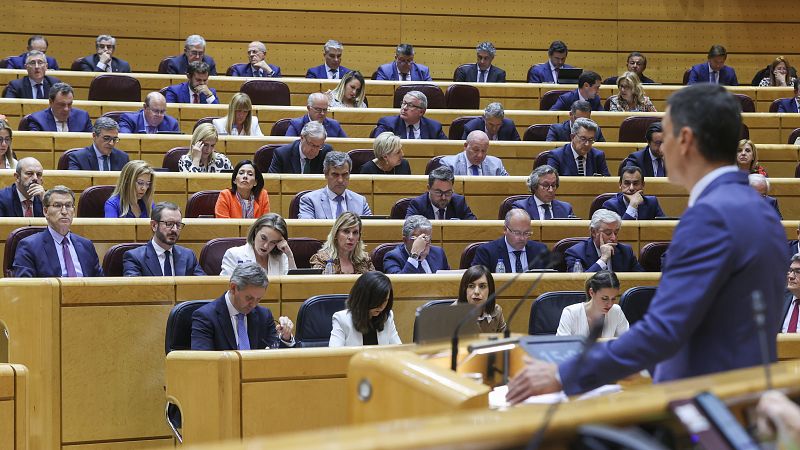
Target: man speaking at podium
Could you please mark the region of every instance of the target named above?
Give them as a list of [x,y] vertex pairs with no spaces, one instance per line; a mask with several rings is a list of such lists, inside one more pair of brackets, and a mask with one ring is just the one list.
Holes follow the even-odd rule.
[[662,382],[757,365],[762,361],[758,328],[754,319],[751,294],[760,289],[766,304],[766,325],[769,360],[775,361],[779,314],[777,309],[783,294],[786,263],[789,258],[785,233],[774,210],[764,207],[763,199],[748,186],[747,173],[737,170],[735,160],[741,125],[741,109],[737,100],[720,86],[703,83],[683,88],[670,96],[663,123],[664,137],[663,150],[670,182],[684,186],[690,191],[688,206],[674,232],[657,291],[646,315],[618,339],[596,345],[583,356],[558,365],[533,360],[509,383],[508,402],[519,403],[529,396],[562,390],[569,395],[582,393],[654,366],[654,382]]

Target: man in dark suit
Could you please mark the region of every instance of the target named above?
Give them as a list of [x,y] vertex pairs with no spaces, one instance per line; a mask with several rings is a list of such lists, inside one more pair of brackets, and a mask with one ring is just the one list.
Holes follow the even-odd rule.
[[571,142],[560,148],[552,150],[546,163],[556,169],[561,176],[592,176],[596,174],[606,176],[610,175],[606,162],[604,152],[592,147],[598,127],[595,122],[589,119],[578,118],[574,122],[572,127]]
[[304,126],[310,121],[316,121],[322,124],[326,131],[327,137],[348,137],[337,120],[327,118],[329,106],[329,97],[325,94],[316,92],[309,95],[307,102],[307,114],[299,118],[292,119],[285,135],[288,136],[299,136]]
[[120,171],[129,160],[129,157],[127,153],[114,147],[119,140],[119,128],[117,122],[110,118],[106,117],[101,117],[96,120],[93,129],[93,144],[69,154],[68,159],[68,170]]
[[476,220],[476,217],[466,203],[464,196],[454,193],[453,189],[454,183],[453,170],[446,166],[440,166],[430,172],[428,182],[428,192],[412,199],[407,209],[406,218],[415,215],[421,215],[431,220]]
[[797,253],[800,253],[800,225],[799,223],[796,233],[797,233],[796,237],[799,239],[791,240],[788,243],[789,252],[792,256],[793,255]]
[[477,130],[483,131],[488,135],[490,140],[513,141],[520,141],[520,136],[513,121],[504,117],[504,109],[501,103],[494,102],[487,105],[485,109],[483,117],[476,118],[471,120],[465,124],[462,139],[466,139],[471,132]]
[[50,107],[46,109],[30,114],[28,123],[30,131],[73,132],[88,132],[92,131],[92,124],[87,112],[77,108],[73,108],[73,97],[74,95],[72,87],[65,83],[61,82],[53,85],[50,89],[48,96]]
[[[46,54],[49,45],[47,39],[43,36],[39,35],[35,35],[28,38],[27,49],[25,52],[18,56],[8,57],[7,69],[25,69],[25,63],[28,52],[35,50]],[[46,60],[48,68],[52,70],[60,70],[57,61],[53,58],[47,55]]]
[[515,208],[506,213],[504,227],[504,237],[483,244],[478,247],[471,265],[482,265],[497,273],[520,273],[532,269],[546,268],[549,262],[547,257],[549,253],[547,247],[542,243],[529,240],[531,235],[531,218],[525,210]]
[[300,135],[300,139],[292,143],[280,147],[275,150],[272,161],[267,173],[323,174],[323,161],[327,153],[333,150],[331,146],[325,143],[326,137],[326,130],[319,122],[311,121],[304,126]]
[[0,191],[0,217],[44,217],[44,212],[42,202],[45,190],[42,184],[43,180],[43,168],[39,161],[31,157],[27,157],[19,160],[15,169],[15,182]]
[[[630,246],[619,242],[618,237],[622,224],[620,216],[615,212],[600,208],[592,216],[590,226],[590,237],[584,241],[576,244],[568,249],[565,254],[566,265],[569,272],[595,272],[601,270],[608,270],[616,272],[642,272],[643,268],[639,264]],[[575,266],[579,261],[580,267]]]
[[120,133],[151,134],[156,134],[159,132],[180,132],[178,121],[174,118],[166,114],[167,110],[166,98],[160,92],[151,92],[146,97],[143,109],[136,112],[122,114],[119,121]]
[[196,310],[192,315],[191,350],[211,350],[215,351],[232,350],[267,349],[282,347],[293,347],[295,343],[292,333],[293,323],[288,317],[280,317],[277,326],[270,309],[257,305],[264,295],[269,284],[266,273],[256,262],[248,262],[237,266],[231,276],[228,291],[217,299]]
[[265,59],[267,49],[265,43],[258,41],[254,41],[249,44],[247,52],[249,61],[248,63],[236,64],[231,67],[231,76],[246,77],[268,77],[272,78],[281,77],[281,72],[280,67],[267,63]]
[[[785,271],[788,255],[784,230],[775,214],[740,214],[736,212],[758,210],[763,199],[747,185],[747,174],[737,169],[735,162],[741,126],[740,103],[722,87],[703,83],[682,89],[670,95],[663,121],[665,139],[663,148],[671,182],[684,186],[691,193],[687,208],[674,232],[657,291],[644,317],[614,341],[596,344],[585,355],[557,365],[533,360],[509,384],[508,400],[514,405],[530,395],[563,390],[568,396],[584,392],[654,366],[653,378],[656,383],[759,365],[763,359],[777,361],[775,338],[767,339],[766,355],[761,352],[757,322],[753,320],[752,294],[758,290],[766,301],[766,334],[773,336],[780,330],[778,307],[786,285]],[[757,246],[747,237],[758,236]]]
[[217,95],[216,90],[207,86],[210,70],[209,66],[204,62],[200,61],[190,63],[187,70],[186,75],[188,79],[186,82],[166,87],[165,96],[167,103],[188,103],[211,104],[220,104]]
[[777,213],[780,220],[784,219],[780,211],[777,199],[769,195],[770,185],[768,178],[760,174],[748,174],[748,181],[751,187],[759,193],[770,207]]
[[167,71],[168,74],[178,74],[182,75],[187,73],[189,65],[194,62],[204,62],[208,67],[208,73],[211,75],[217,75],[216,64],[212,57],[205,54],[206,46],[206,41],[201,35],[191,35],[186,38],[183,54],[170,58],[168,62]]
[[[577,118],[584,118],[591,119],[592,105],[587,101],[583,100],[579,100],[572,103],[570,110],[570,118],[562,123],[558,123],[550,125],[545,141],[556,141],[561,142],[570,140],[571,131],[572,125]],[[606,142],[601,129],[598,124],[596,142]]]
[[5,98],[12,98],[46,99],[50,89],[53,85],[61,81],[56,78],[45,75],[48,67],[44,53],[32,49],[26,56],[26,60],[24,67],[28,73],[27,77],[10,81],[7,87]]
[[402,138],[407,139],[442,139],[446,141],[447,137],[443,132],[441,124],[437,121],[430,119],[424,117],[428,104],[426,95],[419,91],[409,91],[404,97],[402,102],[399,116],[388,116],[380,118],[372,135],[376,136],[383,132],[389,131]]
[[568,48],[564,42],[558,40],[551,43],[548,50],[548,61],[544,63],[534,65],[530,67],[527,77],[527,82],[532,83],[558,83],[558,73],[561,68],[572,68],[574,67],[565,63],[568,55]]
[[592,71],[583,71],[579,77],[578,82],[578,89],[561,95],[557,100],[550,108],[551,111],[569,111],[571,106],[575,101],[582,100],[588,101],[591,105],[594,111],[604,111],[598,94],[601,84],[601,79],[600,75]]
[[651,220],[657,217],[664,217],[665,215],[661,209],[656,197],[642,194],[645,187],[645,179],[640,168],[635,166],[627,166],[622,169],[619,186],[620,192],[614,197],[604,202],[601,207],[615,212],[622,217],[623,220]]
[[705,63],[701,63],[693,66],[690,71],[687,83],[689,85],[699,83],[708,83],[732,86],[737,86],[738,82],[735,70],[731,67],[725,65],[727,57],[727,51],[722,45],[714,44],[710,49],[708,53],[708,61]]
[[477,64],[458,68],[455,74],[454,81],[459,82],[497,82],[502,83],[506,82],[506,71],[491,64],[496,54],[496,49],[491,42],[480,42],[476,48],[477,54]]
[[420,215],[413,215],[406,218],[402,230],[403,242],[384,256],[383,266],[385,274],[408,273],[435,273],[439,270],[450,270],[446,255],[441,247],[431,245],[432,225],[428,219]]
[[74,217],[75,205],[74,193],[66,186],[56,186],[45,193],[42,201],[48,229],[20,240],[14,257],[13,270],[15,277],[102,277],[103,273],[93,242],[69,231]]
[[779,312],[780,314],[779,318],[780,330],[781,333],[797,333],[800,314],[800,307],[799,303],[800,293],[800,253],[792,254],[790,266],[787,275],[787,286],[784,294],[782,307]]
[[96,39],[96,53],[83,58],[80,63],[80,70],[90,72],[127,73],[131,73],[131,68],[128,62],[113,56],[116,48],[116,39],[109,35],[99,35]]
[[646,132],[646,141],[648,145],[643,149],[632,153],[620,164],[619,171],[621,174],[622,169],[627,166],[635,166],[641,168],[645,177],[662,177],[667,176],[666,166],[663,159],[663,153],[660,149],[664,139],[663,129],[661,122],[654,122],[648,128]]
[[415,51],[411,44],[399,44],[396,50],[395,61],[381,65],[377,70],[376,76],[376,80],[405,81],[432,81],[428,67],[414,62]]
[[[627,58],[626,66],[628,72],[635,72],[642,84],[654,84],[654,81],[643,74],[644,70],[646,69],[647,63],[646,57],[641,52],[635,51],[629,54]],[[603,81],[604,85],[617,85],[618,76],[614,76],[608,78]]]
[[324,45],[323,52],[325,64],[309,68],[305,76],[306,78],[327,79],[339,79],[352,70],[340,65],[343,52],[343,47],[341,43],[335,40],[328,40]]
[[555,199],[557,190],[559,186],[559,176],[557,171],[552,167],[548,165],[543,165],[534,169],[527,180],[528,187],[532,195],[526,199],[515,201],[512,205],[513,208],[517,208],[524,209],[532,220],[545,220],[565,218],[575,218],[571,203],[560,201]]
[[800,83],[795,82],[794,89],[794,96],[790,98],[786,98],[780,99],[777,112],[782,113],[798,113],[800,110]]

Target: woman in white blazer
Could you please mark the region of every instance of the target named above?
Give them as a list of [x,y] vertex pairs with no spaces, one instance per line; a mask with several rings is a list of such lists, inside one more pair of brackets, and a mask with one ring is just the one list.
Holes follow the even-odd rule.
[[393,301],[393,293],[391,283],[388,277],[381,272],[371,271],[360,276],[353,286],[346,302],[347,309],[334,313],[332,321],[332,329],[329,343],[330,347],[374,345],[401,344],[393,319],[392,307]]
[[269,213],[263,215],[252,224],[248,232],[247,241],[243,246],[229,248],[223,256],[221,275],[230,276],[235,268],[241,264],[248,262],[257,262],[270,275],[286,275],[289,269],[295,269],[296,265],[292,251],[287,242],[288,236],[286,222],[279,214]]
[[219,135],[246,136],[264,136],[259,126],[257,117],[253,116],[252,109],[252,103],[250,97],[244,93],[236,93],[230,101],[227,116],[211,120],[212,124]]
[[597,272],[586,281],[585,287],[588,301],[567,306],[562,312],[556,335],[567,335],[588,336],[593,323],[598,320],[603,321],[603,329],[601,337],[606,338],[617,337],[629,330],[629,324],[620,307],[616,302],[619,295],[620,286],[618,278],[613,272],[603,270]]

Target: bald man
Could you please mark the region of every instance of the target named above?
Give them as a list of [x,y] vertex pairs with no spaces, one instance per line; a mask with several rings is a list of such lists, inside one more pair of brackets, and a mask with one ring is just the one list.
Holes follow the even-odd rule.
[[143,108],[136,112],[122,114],[119,121],[120,133],[145,134],[170,133],[180,133],[178,121],[174,118],[166,114],[167,109],[165,96],[158,92],[150,92],[146,97]]
[[267,47],[263,42],[257,41],[253,41],[248,45],[247,53],[249,62],[231,66],[230,71],[230,76],[245,77],[271,77],[269,78],[281,77],[281,71],[280,67],[266,62],[266,57]]
[[328,138],[333,137],[348,137],[337,120],[327,118],[329,104],[329,100],[328,96],[322,93],[313,93],[309,95],[307,102],[307,114],[299,118],[292,119],[285,136],[299,136],[304,126],[311,121],[316,121],[323,125]]
[[489,137],[484,131],[478,130],[474,130],[468,134],[467,138],[464,145],[465,150],[458,154],[442,158],[441,163],[449,167],[453,170],[454,175],[461,176],[465,175],[480,176],[509,176],[500,159],[496,157],[488,155],[490,143]]

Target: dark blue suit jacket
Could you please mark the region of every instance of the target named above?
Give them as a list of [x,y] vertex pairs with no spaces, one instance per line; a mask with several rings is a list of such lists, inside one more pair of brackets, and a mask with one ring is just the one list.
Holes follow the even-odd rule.
[[[191,350],[208,350],[212,351],[237,350],[238,348],[234,331],[225,300],[225,293],[222,296],[198,309],[192,315]],[[258,349],[287,347],[279,338],[271,311],[267,307],[257,306],[247,316],[247,331],[251,349]]]
[[[622,168],[629,166],[635,166],[641,168],[646,179],[647,178],[656,176],[653,170],[652,163],[652,159],[650,155],[649,146],[647,146],[643,149],[632,153],[621,162],[618,172],[621,172]],[[665,175],[668,173],[662,157],[662,163]]]
[[777,112],[781,113],[798,113],[798,106],[797,101],[795,97],[790,97],[792,98],[787,98],[779,99],[778,108]]
[[[571,203],[556,200],[551,201],[551,212],[554,218],[564,218],[575,217]],[[512,205],[513,208],[518,208],[526,210],[532,220],[540,220],[539,212],[533,195],[530,195],[527,199],[515,201]]]
[[[630,330],[617,339],[594,346],[580,362],[574,359],[560,365],[559,371],[564,390],[569,395],[587,391],[655,365],[654,381],[659,382],[760,365],[762,360],[757,323],[753,319],[751,295],[755,289],[759,289],[766,300],[766,329],[769,336],[775,336],[779,329],[780,301],[785,291],[788,256],[785,232],[776,214],[731,214],[732,211],[753,211],[759,208],[763,200],[748,184],[747,173],[733,170],[714,179],[699,196],[695,204],[685,211],[673,235],[657,291],[644,318],[631,326]],[[770,337],[767,341],[769,361],[776,361],[776,340]],[[741,236],[759,236],[757,245]]]
[[[395,61],[381,65],[378,69],[376,80],[384,80],[397,81],[399,78],[399,74]],[[410,80],[406,81],[432,81],[428,67],[414,62],[412,65],[410,71]]]
[[[42,110],[29,115],[29,127],[30,131],[48,131],[55,132],[57,131],[55,119],[50,108]],[[77,108],[72,108],[67,121],[68,127],[70,132],[92,132],[92,124],[87,112]]]
[[[13,56],[8,58],[7,69],[25,69],[25,59],[27,56],[28,52],[25,52],[18,56]],[[56,59],[49,56],[45,56],[48,66],[48,70],[60,70]]]
[[[549,60],[548,62],[538,64],[531,66],[528,72],[527,78],[527,82],[532,83],[555,83],[550,68]],[[573,68],[573,66],[567,64],[563,64],[562,68]]]
[[[307,78],[326,79],[328,78],[326,70],[325,64],[309,68],[305,76]],[[340,79],[346,74],[352,70],[342,66],[339,66],[338,71],[338,79]]]
[[[655,196],[644,195],[644,200],[637,208],[637,220],[650,220],[656,217],[661,217],[665,216]],[[617,193],[616,196],[604,202],[602,208],[613,211],[620,215],[623,220],[634,220],[634,218],[625,213],[627,206],[623,193]]]
[[[571,247],[565,253],[567,271],[571,272],[576,260],[580,260],[585,272],[595,272],[601,270],[596,263],[599,257],[594,244],[591,238],[587,238],[586,240]],[[618,243],[611,259],[611,265],[614,272],[640,272],[644,271],[633,254],[632,248],[626,244]]]
[[[167,87],[164,95],[166,99],[167,103],[191,103],[191,96],[189,86],[189,81],[174,85]],[[211,104],[219,104],[219,98],[215,89],[213,88],[209,88],[216,99]],[[206,96],[201,93],[200,96],[200,104],[206,104]]]
[[[550,125],[546,139],[546,141],[552,141],[569,142],[571,134],[571,123],[569,119],[564,122]],[[605,142],[606,140],[602,133],[602,129],[598,126],[596,137],[596,142]]]
[[254,73],[253,66],[249,63],[242,63],[240,64],[236,64],[232,66],[231,76],[244,77],[267,77],[274,78],[282,76],[280,67],[275,65],[269,64],[268,65],[273,72],[269,76],[264,73],[263,75],[259,75],[257,70]]
[[[580,97],[577,89],[575,90],[561,95],[550,109],[551,110],[569,111],[574,102],[580,100]],[[588,100],[592,107],[592,110],[597,111],[604,111],[598,94],[593,98]]]
[[[454,82],[476,82],[479,73],[477,64],[471,64],[463,68],[459,67],[456,72]],[[489,67],[486,82],[499,82],[501,83],[506,82],[506,73],[504,70],[492,65]]]
[[[119,133],[129,133],[146,134],[147,132],[146,123],[143,114],[143,110],[136,112],[122,114],[119,121]],[[166,114],[157,128],[158,131],[180,132],[178,121],[174,118]]]
[[[55,242],[49,231],[45,229],[20,241],[14,258],[13,271],[16,277],[32,277],[36,278],[53,277],[61,277],[62,273]],[[103,272],[93,243],[89,240],[70,232],[70,238],[78,257],[84,277],[103,277]]]
[[[689,85],[697,83],[709,82],[710,77],[709,68],[707,61],[699,64],[695,65],[691,68],[687,84]],[[723,66],[719,74],[719,84],[722,85],[737,86],[738,82],[735,71],[732,67],[727,66]]]
[[[98,161],[92,145],[86,147],[71,153],[68,155],[69,170],[100,170]],[[123,151],[113,148],[110,156],[110,160],[109,164],[112,171],[120,171],[129,160],[128,154]]]
[[[106,72],[106,70],[102,70],[96,66],[99,61],[99,57],[96,53],[83,58],[80,63],[80,70],[90,72]],[[112,56],[111,64],[113,73],[131,73],[131,68],[129,63],[121,59]]]
[[[327,137],[347,137],[339,122],[333,119],[325,118],[323,122],[323,126],[326,131]],[[310,116],[307,114],[299,118],[292,119],[285,135],[286,136],[299,136],[304,126],[310,121]]]
[[[500,238],[483,244],[478,247],[471,265],[484,265],[494,273],[496,269],[498,261],[502,260],[505,268],[505,273],[512,273],[515,264],[510,261],[504,236]],[[547,256],[549,252],[545,245],[536,241],[528,241],[525,246],[525,255],[528,261],[528,269],[541,268],[548,268],[549,260]]]
[[788,248],[791,256],[795,254],[800,253],[800,249],[798,247],[798,240],[792,240],[788,242]]
[[[380,118],[377,124],[374,134],[376,136],[383,132],[387,131],[392,132],[399,137],[406,139],[408,134],[407,126],[401,117],[399,116],[388,116]],[[448,139],[442,130],[442,126],[438,121],[422,117],[420,120],[420,139]]]
[[790,312],[790,308],[792,304],[792,301],[794,297],[792,293],[787,290],[784,294],[783,304],[781,308],[778,312],[779,314],[778,319],[779,333],[782,328],[782,324],[786,318],[786,315]]
[[[149,242],[135,249],[127,251],[123,256],[123,276],[163,276],[163,272],[151,240]],[[206,275],[197,260],[193,252],[189,249],[175,244],[172,249],[174,265],[172,268],[174,276],[202,276]]]
[[[578,170],[577,165],[573,156],[571,144],[567,144],[560,148],[552,150],[550,156],[548,157],[547,164],[556,169],[560,176],[578,176]],[[585,158],[585,172],[586,176],[591,176],[595,174],[601,174],[605,176],[610,176],[603,151],[591,147]]]
[[[446,209],[445,214],[446,220],[456,219],[461,220],[478,220],[466,203],[464,196],[454,193]],[[412,199],[407,209],[406,218],[412,215],[421,215],[431,220],[435,220],[434,211],[429,199],[427,192]]]
[[768,204],[772,206],[778,215],[781,220],[783,220],[783,218],[779,208],[777,199],[773,197],[769,196],[764,196],[766,197],[762,197],[767,201]]
[[[10,81],[7,87],[5,98],[23,98],[32,99],[33,97],[32,88],[30,80],[27,76],[23,77],[23,78]],[[41,99],[48,99],[49,91],[53,84],[59,83],[61,81],[55,77],[45,76],[42,81],[42,85],[44,97]]]
[[[514,123],[511,119],[504,118],[501,126],[498,132],[498,140],[503,141],[520,141],[521,139]],[[464,132],[461,139],[466,139],[470,132],[477,130],[485,131],[485,120],[482,116],[471,120],[464,125]]]
[[[0,217],[24,217],[24,212],[17,193],[16,183],[14,183],[0,190]],[[33,196],[33,209],[34,217],[44,217],[42,201],[38,196]]]
[[[176,74],[185,75],[187,72],[189,63],[185,53],[177,56],[170,58],[168,63],[167,72],[169,74]],[[209,75],[217,75],[216,64],[212,57],[204,54],[203,61],[210,66]]]
[[[273,158],[267,173],[290,173],[301,174],[300,153],[300,139],[289,144],[284,145],[278,148],[274,151]],[[319,153],[318,156],[310,161],[311,165],[310,173],[314,174],[323,174],[323,162],[327,153],[333,150],[329,144],[325,144]]]
[[[397,247],[386,254],[383,261],[384,273],[389,274],[393,274],[402,273],[407,274],[412,273],[425,273],[421,263],[416,268],[407,261],[409,256],[404,244],[399,244]],[[428,254],[425,259],[430,267],[432,272],[435,273],[439,270],[450,270],[446,255],[441,247],[431,246]]]

